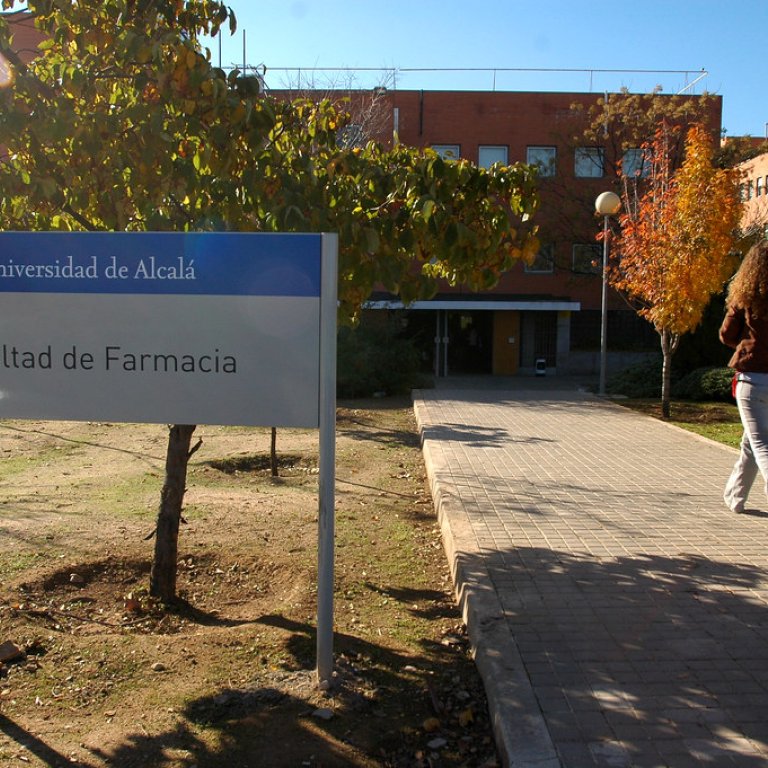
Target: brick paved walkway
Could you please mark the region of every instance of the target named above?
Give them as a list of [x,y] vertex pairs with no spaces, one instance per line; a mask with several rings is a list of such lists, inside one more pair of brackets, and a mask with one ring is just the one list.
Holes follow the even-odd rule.
[[543,768],[735,766],[768,767],[768,506],[755,488],[747,514],[732,515],[722,503],[722,487],[736,452],[576,390],[558,391],[529,380],[527,391],[437,390],[416,392],[414,403],[424,442],[424,453],[457,589],[489,697],[499,747],[506,765]]

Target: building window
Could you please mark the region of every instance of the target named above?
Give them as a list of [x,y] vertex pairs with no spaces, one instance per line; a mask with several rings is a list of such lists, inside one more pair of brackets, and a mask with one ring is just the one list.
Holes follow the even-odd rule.
[[527,163],[530,165],[538,166],[539,177],[550,177],[555,175],[556,163],[556,147],[530,146],[527,149]]
[[573,249],[573,272],[579,274],[600,274],[602,270],[602,251],[599,245],[595,244],[574,244]]
[[531,263],[525,265],[525,273],[552,273],[554,270],[554,247],[551,243],[541,247],[541,248]]
[[583,178],[598,178],[604,176],[604,152],[603,148],[595,147],[580,147],[575,150],[574,172],[576,177]]
[[748,200],[750,195],[749,194],[750,185],[749,182],[744,182],[739,185],[741,202],[744,202]]
[[764,182],[764,178],[759,176],[756,180],[756,189],[755,193],[757,197],[761,196],[765,193]]
[[625,150],[621,163],[621,171],[623,176],[630,177],[639,177],[646,178],[650,173],[650,163],[644,150],[636,148]]
[[460,157],[460,146],[453,144],[432,144],[432,149],[445,160],[458,160]]
[[478,149],[478,166],[484,168],[489,168],[494,165],[498,164],[506,166],[508,162],[508,150],[507,146],[499,146],[481,145]]
[[747,199],[749,200],[753,199],[754,195],[754,186],[752,180],[747,181]]

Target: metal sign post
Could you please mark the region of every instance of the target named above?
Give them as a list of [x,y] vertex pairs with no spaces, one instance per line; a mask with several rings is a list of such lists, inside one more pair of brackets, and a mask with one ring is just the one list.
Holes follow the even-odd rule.
[[320,456],[318,534],[317,670],[318,682],[322,688],[329,687],[332,681],[333,663],[333,610],[334,576],[335,500],[336,379],[337,273],[338,240],[336,235],[326,235],[323,244],[323,273],[320,330],[320,409],[319,428]]

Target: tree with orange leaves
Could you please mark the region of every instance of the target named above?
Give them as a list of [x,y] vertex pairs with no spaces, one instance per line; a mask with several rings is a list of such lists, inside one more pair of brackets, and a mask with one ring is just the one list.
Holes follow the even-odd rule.
[[712,136],[699,124],[691,125],[686,134],[684,160],[676,171],[671,164],[671,148],[678,129],[664,121],[657,128],[654,139],[643,148],[651,164],[648,178],[627,180],[623,192],[623,212],[619,218],[620,233],[613,247],[614,260],[609,273],[610,283],[628,298],[640,315],[652,323],[660,337],[663,360],[662,393],[662,413],[666,419],[670,414],[671,361],[682,335],[696,328],[711,297],[721,291],[733,268],[733,252],[740,213],[738,178],[733,170],[713,167],[714,148]]

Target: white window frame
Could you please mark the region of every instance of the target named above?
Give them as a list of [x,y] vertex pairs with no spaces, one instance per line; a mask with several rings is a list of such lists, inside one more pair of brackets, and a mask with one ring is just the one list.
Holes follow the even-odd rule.
[[[478,145],[478,166],[487,169],[497,164],[504,166],[508,165],[508,145]],[[486,160],[484,163],[482,155],[484,150],[489,151],[489,154],[493,155],[494,153],[499,154],[497,158],[489,162]]]
[[574,154],[574,175],[578,178],[600,178],[604,177],[605,157],[604,147],[576,147]]
[[444,160],[458,160],[461,156],[460,144],[434,144],[430,146]]
[[742,202],[746,202],[750,198],[749,191],[750,186],[749,182],[744,182],[739,185],[740,198]]
[[541,246],[539,250],[531,264],[525,264],[524,271],[529,274],[550,274],[554,273],[554,264],[555,250],[553,244],[546,244]]
[[764,179],[762,176],[756,178],[756,185],[755,192],[757,198],[765,194]]
[[[554,177],[556,174],[557,154],[557,150],[555,146],[545,145],[527,146],[526,161],[528,165],[537,166],[539,177]],[[542,157],[537,157],[538,153]],[[546,159],[542,156],[547,155]]]

